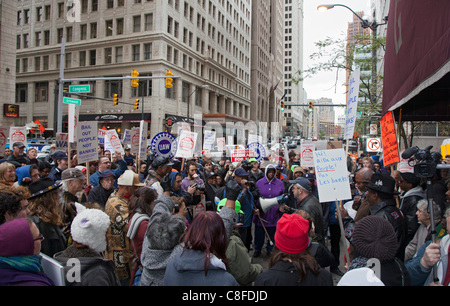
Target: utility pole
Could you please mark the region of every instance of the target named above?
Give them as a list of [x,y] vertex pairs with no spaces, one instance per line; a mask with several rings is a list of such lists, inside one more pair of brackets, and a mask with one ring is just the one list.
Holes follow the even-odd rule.
[[64,81],[63,83],[64,75],[65,51],[65,39],[66,38],[62,37],[61,46],[60,66],[59,87],[58,95],[57,108],[57,133],[62,133],[62,121],[63,101],[63,95]]

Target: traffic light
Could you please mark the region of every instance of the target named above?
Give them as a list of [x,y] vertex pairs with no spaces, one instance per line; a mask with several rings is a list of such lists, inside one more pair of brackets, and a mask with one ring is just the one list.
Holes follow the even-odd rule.
[[114,94],[113,97],[113,105],[118,105],[118,94]]
[[[173,83],[173,79],[171,78],[166,78],[166,88],[172,88],[173,86],[172,81]],[[172,71],[168,70],[166,72],[166,76],[173,76],[173,75]]]
[[309,107],[308,112],[310,112],[310,114],[313,110],[313,103],[311,100],[309,103]]
[[[139,87],[139,79],[132,79],[132,83],[131,86],[134,87]],[[132,77],[138,77],[139,75],[138,71],[136,70],[132,70]]]
[[139,99],[135,99],[134,109],[138,109],[139,107]]
[[285,102],[283,101],[281,101],[280,107],[281,111],[284,111],[285,109]]

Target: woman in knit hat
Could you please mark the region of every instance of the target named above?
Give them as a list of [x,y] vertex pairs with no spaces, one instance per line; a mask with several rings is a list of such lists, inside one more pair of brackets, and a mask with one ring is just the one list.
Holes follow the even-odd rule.
[[376,276],[387,286],[408,286],[410,282],[409,275],[402,261],[395,257],[397,252],[398,245],[396,235],[393,227],[390,222],[383,218],[378,216],[367,216],[359,221],[356,225],[353,237],[353,242],[355,250],[355,257],[350,265],[349,270],[365,267],[374,263],[376,265],[371,267],[375,272]]
[[284,214],[278,222],[275,237],[275,247],[269,263],[269,269],[257,276],[254,285],[257,286],[333,286],[333,282],[331,274],[327,271],[321,268],[309,251],[309,222],[298,214]]

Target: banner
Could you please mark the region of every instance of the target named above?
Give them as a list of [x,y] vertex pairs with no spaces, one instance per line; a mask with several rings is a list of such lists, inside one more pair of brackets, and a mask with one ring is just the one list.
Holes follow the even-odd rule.
[[241,162],[246,159],[255,158],[255,153],[253,149],[239,149],[235,150],[232,150],[231,153],[231,161],[234,162]]
[[82,163],[94,161],[98,161],[98,153],[97,149],[98,145],[98,133],[97,122],[80,122],[78,125],[77,136],[78,134],[77,149],[77,155],[78,163]]
[[393,114],[392,111],[385,114],[382,118],[380,123],[381,127],[382,140],[383,148],[383,161],[385,166],[391,165],[400,161],[395,125]]
[[347,106],[346,120],[345,131],[344,139],[352,139],[355,127],[358,102],[359,91],[360,81],[360,67],[357,67],[350,76],[349,81],[349,88]]
[[314,151],[314,159],[316,179],[319,197],[319,202],[326,202],[344,200],[352,198],[351,193],[348,173],[347,168],[347,159],[345,155],[345,151],[341,147],[341,149],[328,150]]

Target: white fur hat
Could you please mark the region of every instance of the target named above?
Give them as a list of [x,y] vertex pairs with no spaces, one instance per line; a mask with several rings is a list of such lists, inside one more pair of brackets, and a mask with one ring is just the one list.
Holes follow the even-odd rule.
[[106,233],[110,225],[110,219],[108,215],[99,209],[88,209],[81,204],[75,203],[77,214],[72,222],[71,228],[71,232],[73,240],[79,243],[87,246],[91,249],[97,252],[103,252],[106,248]]

